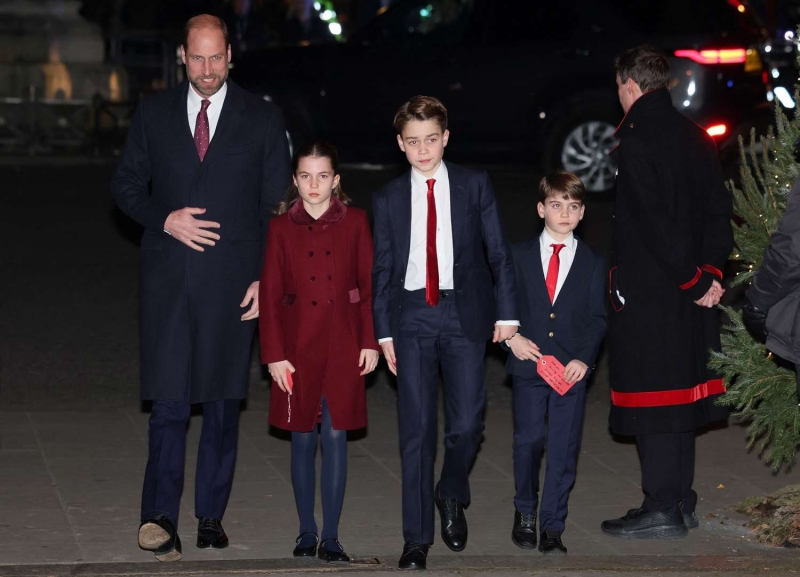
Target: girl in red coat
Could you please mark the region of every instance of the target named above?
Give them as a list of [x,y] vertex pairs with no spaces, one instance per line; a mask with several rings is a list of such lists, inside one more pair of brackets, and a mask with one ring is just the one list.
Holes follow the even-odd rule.
[[[353,206],[341,188],[336,149],[326,142],[316,142],[299,149],[294,162],[293,186],[276,211],[279,215],[270,222],[260,288],[260,337],[262,362],[267,364],[273,381],[270,403],[269,424],[292,432],[292,480],[301,527],[293,556],[315,556],[327,561],[350,562],[338,540],[338,525],[345,488],[347,461],[346,430],[365,428],[367,423],[364,375],[376,369],[379,348],[374,336],[371,309],[371,275],[373,248],[366,212]],[[320,541],[314,516],[315,476],[315,453],[319,435],[322,445],[321,489],[323,505],[323,528]]]

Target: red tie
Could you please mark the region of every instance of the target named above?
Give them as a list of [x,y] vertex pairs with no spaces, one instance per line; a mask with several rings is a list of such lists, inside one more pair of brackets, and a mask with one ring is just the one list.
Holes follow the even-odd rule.
[[210,136],[209,124],[207,112],[207,109],[210,104],[210,100],[204,98],[201,103],[201,109],[197,116],[194,136],[196,148],[201,162],[202,162],[209,146]]
[[564,248],[565,244],[552,244],[550,245],[554,250],[549,262],[546,278],[546,286],[552,304],[554,301],[558,278],[560,263],[559,251]]
[[426,301],[431,306],[437,306],[439,299],[439,279],[438,262],[436,242],[436,231],[437,227],[436,214],[436,208],[434,194],[434,189],[435,179],[430,179],[426,181],[428,186],[427,199],[428,203],[427,220],[426,266]]

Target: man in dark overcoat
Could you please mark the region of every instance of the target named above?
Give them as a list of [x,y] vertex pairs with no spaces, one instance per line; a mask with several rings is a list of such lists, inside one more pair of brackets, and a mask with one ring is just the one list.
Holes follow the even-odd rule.
[[217,17],[202,15],[189,20],[181,52],[189,81],[141,103],[130,126],[126,148],[112,181],[112,193],[120,209],[146,228],[141,243],[141,351],[142,399],[154,401],[149,424],[149,454],[143,490],[139,545],[163,561],[181,559],[181,544],[176,532],[183,481],[187,426],[191,404],[202,403],[203,419],[196,474],[195,513],[199,520],[197,546],[222,548],[229,542],[220,522],[230,493],[237,445],[240,404],[247,391],[251,345],[258,314],[258,284],[269,214],[285,192],[290,178],[287,141],[281,113],[269,103],[243,90],[227,78],[230,47],[224,23]]
[[611,430],[618,435],[635,436],[642,469],[643,504],[621,518],[603,522],[602,531],[619,538],[664,538],[685,536],[697,523],[695,512],[697,496],[693,489],[696,430],[727,415],[714,401],[725,391],[722,379],[707,368],[710,349],[720,350],[717,304],[722,293],[722,269],[733,246],[731,197],[724,185],[715,144],[706,132],[674,109],[668,89],[670,78],[669,63],[661,53],[644,45],[619,55],[616,66],[619,99],[626,114],[618,129],[618,167],[610,293],[613,309],[610,319]]

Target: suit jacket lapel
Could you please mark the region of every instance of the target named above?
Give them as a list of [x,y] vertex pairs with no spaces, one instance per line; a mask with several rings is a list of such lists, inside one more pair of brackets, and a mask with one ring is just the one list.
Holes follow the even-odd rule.
[[568,274],[556,300],[556,304],[564,297],[568,295],[578,287],[585,283],[583,278],[587,269],[588,259],[589,256],[586,248],[581,241],[576,238],[576,253]]
[[228,89],[214,135],[210,142],[209,147],[203,162],[204,165],[208,165],[218,159],[223,155],[227,142],[236,134],[242,118],[242,112],[246,104],[239,87],[229,79],[228,82]]
[[457,262],[463,240],[463,224],[466,220],[467,202],[467,183],[463,173],[458,166],[449,163],[445,163],[448,173],[450,197],[451,226],[453,238],[453,250],[454,262]]
[[[410,250],[411,220],[411,205],[412,201],[411,176],[410,169],[405,178],[398,180],[398,186],[395,191],[394,200],[392,206],[397,220],[399,236],[398,239],[398,247],[400,251],[399,263],[408,263]],[[405,269],[403,269],[403,276],[405,276]]]
[[172,133],[176,135],[177,143],[176,152],[181,156],[178,160],[179,164],[190,163],[199,166],[200,161],[188,121],[187,106],[187,100],[189,87],[189,83],[186,81],[181,85],[181,89],[175,91],[175,98],[169,113],[170,121],[174,127]]

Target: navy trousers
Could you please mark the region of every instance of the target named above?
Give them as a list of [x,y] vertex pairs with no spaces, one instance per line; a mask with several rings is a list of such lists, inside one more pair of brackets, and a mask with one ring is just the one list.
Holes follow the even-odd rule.
[[[187,427],[190,416],[191,404],[187,402],[171,401],[154,401],[149,422],[149,455],[145,475],[142,498],[142,520],[150,519],[160,514],[166,515],[177,529],[184,475]],[[240,400],[221,400],[203,403],[203,423],[199,445],[195,483],[195,513],[197,517],[207,517],[222,519],[231,490],[237,449]]]
[[[551,530],[564,531],[568,507],[568,497],[575,480],[585,407],[586,380],[577,383],[562,397],[541,379],[520,377],[514,374],[512,389],[514,424],[513,457],[516,492],[514,502],[517,510],[526,514],[538,514],[540,531]],[[541,457],[546,444],[546,467],[544,491],[539,505],[539,473]]]
[[468,476],[484,431],[483,414],[486,398],[484,364],[485,342],[476,343],[467,339],[461,328],[452,291],[441,291],[439,305],[433,308],[426,303],[424,290],[405,292],[398,338],[394,344],[397,361],[399,414],[399,427],[403,488],[403,531],[405,540],[432,545],[434,538],[434,463],[437,445],[438,389],[440,365],[443,374],[445,406],[445,452],[439,487],[441,498],[455,499],[467,506],[471,500]]

